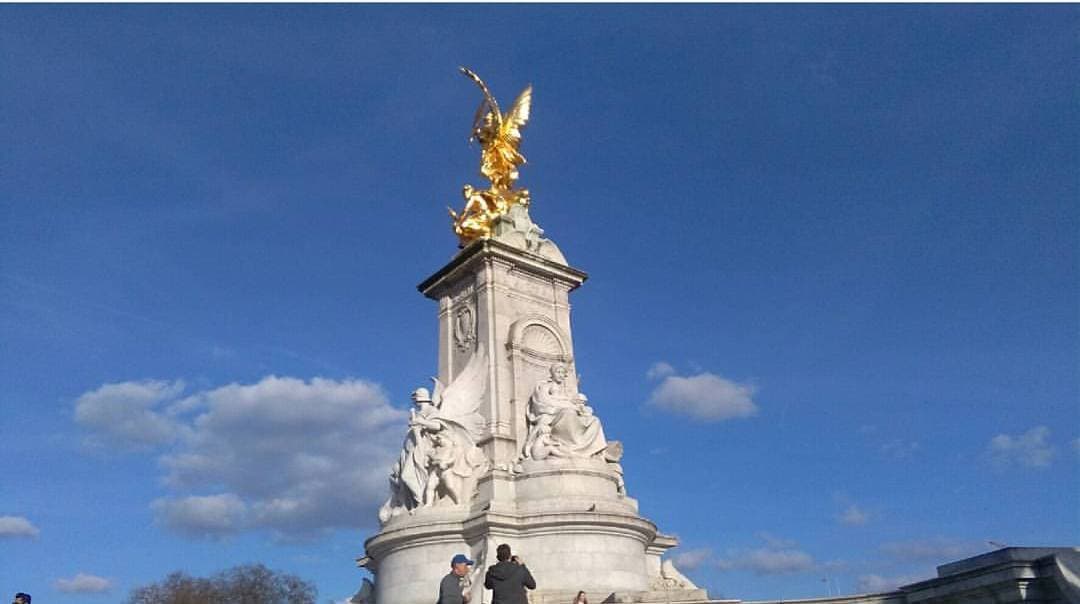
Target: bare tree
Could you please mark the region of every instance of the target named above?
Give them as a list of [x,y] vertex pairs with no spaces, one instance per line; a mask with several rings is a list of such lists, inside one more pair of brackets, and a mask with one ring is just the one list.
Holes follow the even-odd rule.
[[128,599],[128,604],[315,604],[318,590],[310,583],[294,575],[272,571],[261,564],[234,566],[207,579],[190,576],[182,572],[174,572],[161,581],[134,589]]

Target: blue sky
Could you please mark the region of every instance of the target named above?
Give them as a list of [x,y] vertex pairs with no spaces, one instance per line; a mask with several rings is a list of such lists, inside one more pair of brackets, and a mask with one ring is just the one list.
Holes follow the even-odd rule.
[[311,579],[325,602],[350,596],[364,576],[352,563],[371,533],[410,391],[435,372],[436,310],[414,287],[457,251],[444,207],[459,206],[462,184],[480,184],[477,150],[465,144],[478,92],[455,68],[470,65],[506,100],[532,82],[535,93],[521,182],[533,192],[533,217],[591,279],[573,295],[576,353],[583,386],[610,436],[624,441],[627,485],[645,515],[682,540],[676,563],[714,595],[747,599],[808,597],[879,589],[929,577],[937,564],[1005,545],[1063,545],[1080,543],[1078,378],[1078,9],[1074,6],[287,6],[5,6],[0,12],[0,384],[0,485],[0,592],[28,591],[47,602],[119,602],[131,588],[179,569],[199,575],[253,560]]

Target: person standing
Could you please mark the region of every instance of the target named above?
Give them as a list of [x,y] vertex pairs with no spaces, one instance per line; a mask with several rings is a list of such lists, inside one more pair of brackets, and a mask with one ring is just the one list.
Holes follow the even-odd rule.
[[470,600],[471,594],[465,591],[469,567],[475,563],[463,554],[456,554],[451,561],[451,570],[440,582],[438,604],[467,604]]
[[588,604],[588,600],[585,591],[579,591],[577,595],[574,599],[571,604]]
[[26,593],[20,592],[15,594],[13,604],[31,604],[32,599],[30,595]]
[[497,563],[486,570],[484,586],[493,591],[492,604],[527,604],[526,589],[532,590],[536,588],[535,580],[522,560],[516,556],[512,556],[510,547],[506,544],[500,544],[496,550]]

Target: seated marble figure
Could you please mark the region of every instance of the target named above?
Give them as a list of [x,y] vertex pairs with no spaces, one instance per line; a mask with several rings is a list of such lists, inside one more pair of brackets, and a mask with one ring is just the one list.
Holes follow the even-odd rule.
[[527,418],[529,430],[522,453],[523,458],[544,459],[551,457],[587,458],[602,456],[608,445],[600,420],[586,403],[587,399],[584,394],[574,392],[567,381],[568,369],[564,364],[555,364],[550,369],[550,377],[536,385],[530,398],[527,413]]

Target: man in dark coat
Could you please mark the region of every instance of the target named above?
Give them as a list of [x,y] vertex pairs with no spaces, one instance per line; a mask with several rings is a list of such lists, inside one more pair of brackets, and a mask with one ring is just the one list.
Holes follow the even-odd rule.
[[437,604],[468,604],[471,594],[464,593],[465,578],[468,573],[468,567],[475,563],[462,554],[456,554],[451,561],[451,571],[440,581],[439,598]]
[[496,550],[497,563],[487,569],[484,584],[486,588],[493,590],[492,604],[527,604],[526,588],[531,590],[537,587],[534,579],[522,560],[516,556],[512,556],[509,544],[500,544]]

